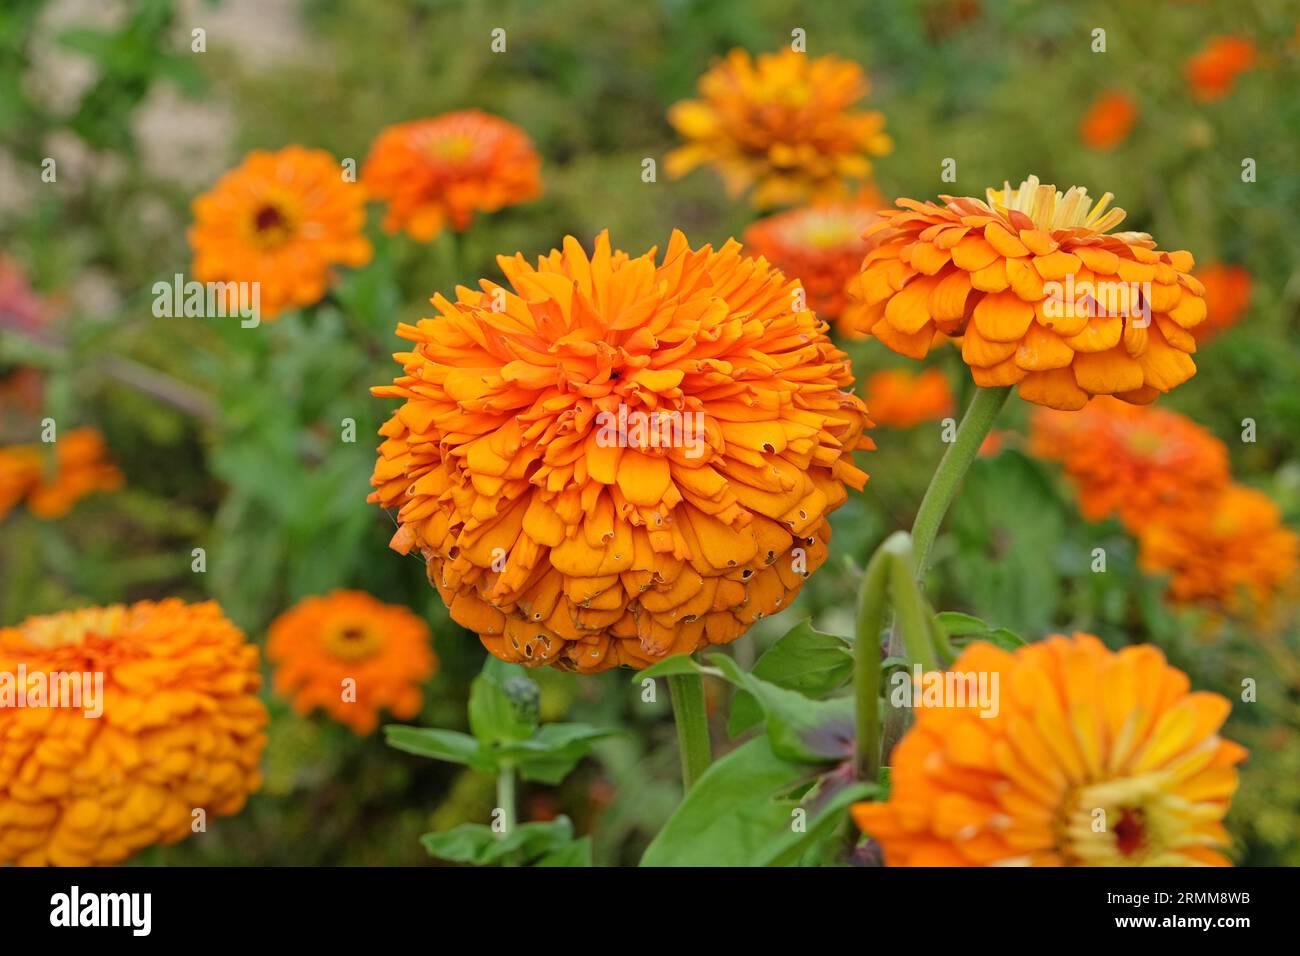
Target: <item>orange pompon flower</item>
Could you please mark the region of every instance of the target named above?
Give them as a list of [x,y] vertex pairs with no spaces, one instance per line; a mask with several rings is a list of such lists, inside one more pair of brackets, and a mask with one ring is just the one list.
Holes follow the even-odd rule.
[[751,201],[758,209],[845,197],[847,180],[867,181],[872,169],[870,157],[890,153],[893,141],[883,132],[884,114],[850,109],[870,90],[866,74],[857,64],[832,56],[812,57],[788,49],[752,58],[744,49],[735,49],[699,79],[700,99],[680,101],[671,107],[667,118],[687,143],[667,156],[667,171],[676,178],[705,163],[715,167],[733,197],[756,185]]
[[878,425],[896,428],[909,428],[926,421],[941,419],[953,412],[954,400],[946,378],[940,369],[928,369],[917,375],[906,369],[889,369],[872,374],[866,383],[866,403],[874,422]]
[[870,447],[865,406],[853,395],[851,366],[811,310],[793,311],[800,286],[762,260],[744,257],[737,242],[691,250],[685,235],[674,231],[661,263],[654,249],[636,258],[615,250],[602,232],[590,257],[572,236],[532,267],[521,255],[497,259],[510,287],[482,279],[479,291],[458,287],[456,303],[435,295],[438,316],[397,330],[415,346],[397,357],[406,372],[392,385],[372,390],[404,403],[385,425],[370,500],[398,511],[394,550],[424,554],[429,575],[459,624],[479,634],[489,651],[508,661],[594,672],[620,665],[643,667],[664,657],[736,639],[756,620],[784,609],[827,554],[828,514],[868,477],[851,462],[854,449]]
[[94,608],[32,618],[15,627],[0,629],[0,676],[25,672],[25,685],[0,683],[0,863],[35,865],[115,864],[146,846],[176,842],[190,834],[196,808],[210,816],[235,814],[262,782],[258,768],[268,717],[258,695],[258,651],[212,602],[191,605],[172,599]]
[[1093,149],[1107,151],[1115,148],[1127,138],[1138,116],[1138,106],[1132,97],[1122,92],[1109,92],[1097,97],[1080,123],[1080,136],[1085,145]]
[[[361,591],[337,590],[326,596],[307,598],[277,618],[271,625],[266,655],[276,664],[274,683],[276,692],[292,699],[295,710],[308,715],[318,707],[359,734],[368,734],[376,728],[381,709],[401,719],[414,718],[422,704],[421,684],[435,672],[437,660],[431,648],[429,629],[422,619],[405,607],[386,604]],[[345,694],[348,687],[355,689],[355,695]]]
[[1262,492],[1233,483],[1203,507],[1166,513],[1138,528],[1139,566],[1148,573],[1169,575],[1168,598],[1176,604],[1199,605],[1236,615],[1262,619],[1268,615],[1280,590],[1295,582],[1300,538],[1282,523],[1278,506]]
[[1039,457],[1060,462],[1078,491],[1081,512],[1088,521],[1098,521],[1116,513],[1131,530],[1137,531],[1169,512],[1203,511],[1209,499],[1221,493],[1230,480],[1228,452],[1225,445],[1210,432],[1184,416],[1162,408],[1133,406],[1111,399],[1098,400],[1076,414],[1042,409],[1031,418],[1030,451]]
[[1202,102],[1214,101],[1228,96],[1235,86],[1238,76],[1255,65],[1257,53],[1254,43],[1249,38],[1226,36],[1213,37],[1197,54],[1189,59],[1185,66],[1185,75],[1195,99]]
[[[187,234],[194,254],[193,273],[199,282],[256,283],[259,319],[273,319],[286,309],[311,305],[324,297],[334,265],[360,266],[369,261],[373,250],[362,232],[366,220],[364,191],[356,183],[345,181],[340,164],[326,151],[290,146],[276,152],[252,151],[239,167],[225,174],[213,189],[193,201],[194,223]],[[250,304],[233,285],[226,290],[228,311]]]
[[467,230],[476,212],[490,212],[538,198],[542,194],[541,160],[526,132],[514,124],[473,108],[395,125],[384,129],[376,139],[362,168],[362,182],[371,196],[388,204],[383,226],[389,233],[405,230],[414,240],[431,241],[448,223],[455,231]]
[[1241,266],[1217,264],[1208,265],[1196,271],[1196,276],[1204,285],[1207,310],[1207,319],[1193,330],[1198,342],[1203,342],[1237,324],[1249,308],[1252,290],[1252,282],[1249,272]]
[[54,472],[46,477],[45,460],[39,446],[21,445],[0,449],[0,517],[4,516],[24,496],[32,514],[43,519],[56,519],[65,516],[79,500],[93,493],[114,491],[121,487],[124,475],[109,460],[102,435],[93,428],[79,428],[68,433],[54,443]]
[[[1056,635],[1009,653],[982,642],[965,649],[946,674],[923,675],[912,695],[917,707],[915,724],[894,750],[891,793],[887,802],[854,804],[852,815],[857,824],[881,844],[887,866],[1160,866],[1231,865],[1218,849],[1231,841],[1221,824],[1237,786],[1236,765],[1248,756],[1244,748],[1217,735],[1232,706],[1223,695],[1190,691],[1187,675],[1169,665],[1156,647],[1137,644],[1112,653],[1092,634]],[[976,685],[989,689],[989,705],[977,699]]]
[[926,355],[939,334],[962,335],[962,355],[978,385],[988,387],[1018,384],[1022,399],[1052,408],[1078,410],[1095,394],[1112,394],[1129,402],[1146,403],[1193,376],[1196,343],[1190,332],[1206,316],[1203,285],[1190,274],[1194,258],[1186,251],[1164,252],[1144,232],[1108,233],[1124,218],[1124,210],[1107,208],[1112,197],[1108,192],[1094,206],[1081,186],[1062,193],[1031,176],[1016,189],[988,190],[987,199],[941,197],[945,205],[902,198],[868,234],[879,242],[865,257],[860,277],[848,289],[866,305],[858,331],[872,334],[892,350],[919,359]]
[[752,224],[745,232],[743,239],[747,254],[762,257],[786,274],[799,280],[807,294],[809,308],[827,320],[839,319],[850,305],[846,293],[845,284],[857,274],[862,259],[869,247],[861,234],[878,219],[876,211],[882,203],[873,191],[866,197],[843,203],[826,203],[778,214]]

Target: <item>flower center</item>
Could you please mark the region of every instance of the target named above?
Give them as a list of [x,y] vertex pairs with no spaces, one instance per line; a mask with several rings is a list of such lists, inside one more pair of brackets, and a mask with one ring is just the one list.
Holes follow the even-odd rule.
[[1155,773],[1142,776],[1106,781],[1087,786],[1078,791],[1060,825],[1059,844],[1061,856],[1071,865],[1096,866],[1152,866],[1167,865],[1175,860],[1178,849],[1194,840],[1195,808],[1168,791],[1168,781],[1164,774]]
[[986,189],[988,207],[1004,215],[1011,211],[1019,212],[1031,219],[1037,229],[1049,232],[1068,229],[1085,229],[1094,233],[1106,233],[1124,220],[1126,214],[1121,208],[1108,208],[1114,194],[1107,192],[1093,205],[1085,187],[1072,186],[1063,194],[1053,185],[1041,184],[1036,176],[1031,176],[1014,189],[1005,181],[1003,190]]
[[366,625],[353,622],[341,622],[327,629],[323,637],[323,642],[328,650],[334,657],[349,661],[364,659],[378,652],[383,643],[382,636]]
[[282,208],[274,203],[266,202],[258,207],[253,217],[253,226],[255,237],[265,245],[277,245],[285,241],[290,236],[291,224],[288,216]]
[[466,135],[460,134],[436,138],[430,145],[430,151],[436,158],[450,162],[460,162],[466,160],[474,153],[475,143],[473,139]]

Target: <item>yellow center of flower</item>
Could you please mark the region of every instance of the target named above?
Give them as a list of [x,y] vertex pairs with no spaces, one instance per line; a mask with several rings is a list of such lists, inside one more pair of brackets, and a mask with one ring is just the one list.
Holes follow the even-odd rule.
[[1169,782],[1165,774],[1154,773],[1141,776],[1111,780],[1084,787],[1078,792],[1060,826],[1058,850],[1069,866],[1161,866],[1177,862],[1179,850],[1195,843],[1197,839],[1193,832],[1195,807],[1168,790]]
[[986,189],[987,204],[995,211],[1005,215],[1011,211],[1017,211],[1029,217],[1037,228],[1048,232],[1067,229],[1086,229],[1095,233],[1106,233],[1124,220],[1126,213],[1120,208],[1108,208],[1114,194],[1107,192],[1093,205],[1085,187],[1073,186],[1063,193],[1053,185],[1041,184],[1036,176],[1031,176],[1014,189],[1006,181],[1002,190]]
[[432,155],[438,159],[450,162],[460,162],[469,158],[475,150],[475,140],[467,135],[459,134],[435,138],[430,144],[429,148]]
[[293,231],[293,223],[284,206],[273,201],[266,201],[254,207],[251,224],[254,241],[265,247],[279,246],[289,239]]
[[383,644],[383,636],[368,624],[352,621],[339,621],[326,628],[322,637],[323,643],[332,656],[344,660],[353,661],[370,657],[379,651]]

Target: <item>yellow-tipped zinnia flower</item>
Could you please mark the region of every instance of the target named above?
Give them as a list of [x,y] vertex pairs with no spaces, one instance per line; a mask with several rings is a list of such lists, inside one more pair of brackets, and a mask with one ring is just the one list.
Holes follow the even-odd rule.
[[398,357],[405,374],[374,394],[404,401],[384,427],[371,500],[398,511],[394,549],[420,552],[455,621],[480,635],[488,650],[505,660],[592,672],[619,665],[641,667],[669,655],[735,639],[757,619],[783,610],[826,555],[827,515],[867,480],[850,455],[869,444],[865,407],[853,394],[850,364],[812,312],[795,308],[803,291],[764,260],[743,257],[738,243],[694,249],[675,231],[660,263],[654,250],[635,258],[614,249],[603,232],[589,256],[572,236],[532,267],[522,255],[498,258],[509,287],[482,279],[481,291],[458,287],[456,303],[435,295],[438,316],[398,330],[414,347]]
[[384,604],[365,592],[339,590],[322,597],[308,597],[271,623],[266,654],[276,665],[274,684],[276,692],[292,698],[295,709],[306,715],[319,708],[360,734],[370,733],[377,725],[381,709],[402,720],[415,717],[422,703],[421,684],[435,672],[436,658],[430,646],[430,631],[421,618],[405,607]]
[[[259,698],[258,651],[212,602],[194,605],[173,600],[94,608],[29,619],[16,627],[0,629],[0,674],[14,679],[22,667],[26,677],[24,707],[4,697],[25,688],[0,684],[0,799],[0,863],[82,865],[117,863],[146,846],[175,842],[191,834],[195,820],[236,813],[261,783],[258,764],[265,741],[266,710]],[[38,684],[49,689],[39,707],[33,693]],[[74,699],[69,680],[86,675]],[[54,687],[68,688],[56,697]]]
[[1109,207],[1110,193],[1093,204],[1083,188],[1074,187],[1063,193],[1031,176],[1018,189],[988,190],[987,199],[941,197],[944,205],[901,198],[867,234],[877,241],[849,293],[864,303],[859,332],[872,334],[895,352],[922,359],[939,335],[962,335],[962,354],[978,386],[1018,385],[1022,399],[1059,409],[1078,410],[1094,395],[1108,394],[1143,405],[1195,374],[1193,328],[1206,318],[1204,287],[1191,273],[1194,258],[1187,251],[1162,252],[1145,232],[1109,233],[1124,217],[1124,211]]
[[756,207],[764,208],[846,196],[848,180],[865,181],[871,173],[870,157],[888,154],[893,144],[884,131],[884,114],[850,108],[869,91],[868,79],[859,65],[833,56],[812,57],[788,49],[752,58],[746,50],[736,49],[699,79],[700,99],[681,101],[671,106],[668,119],[687,143],[667,156],[668,174],[677,178],[704,163],[716,168],[733,197],[755,186],[751,200]]
[[922,691],[914,725],[894,750],[891,793],[887,802],[855,804],[852,817],[882,845],[887,866],[1152,866],[1229,865],[1219,849],[1231,841],[1221,823],[1237,785],[1236,765],[1247,756],[1244,748],[1217,735],[1231,708],[1230,700],[1210,692],[1190,692],[1187,675],[1167,664],[1160,650],[1145,644],[1112,652],[1092,635],[1076,634],[1071,638],[1057,635],[1009,653],[982,642],[971,646],[949,667],[949,675],[967,675],[993,691],[986,706],[968,694],[966,707],[954,698],[929,707]]

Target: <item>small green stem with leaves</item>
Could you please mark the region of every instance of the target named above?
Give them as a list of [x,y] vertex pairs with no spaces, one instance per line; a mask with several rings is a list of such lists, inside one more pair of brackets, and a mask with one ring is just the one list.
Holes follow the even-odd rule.
[[706,702],[702,679],[698,673],[670,675],[668,680],[681,757],[683,785],[685,791],[689,792],[695,782],[708,768],[711,762],[711,753]]

